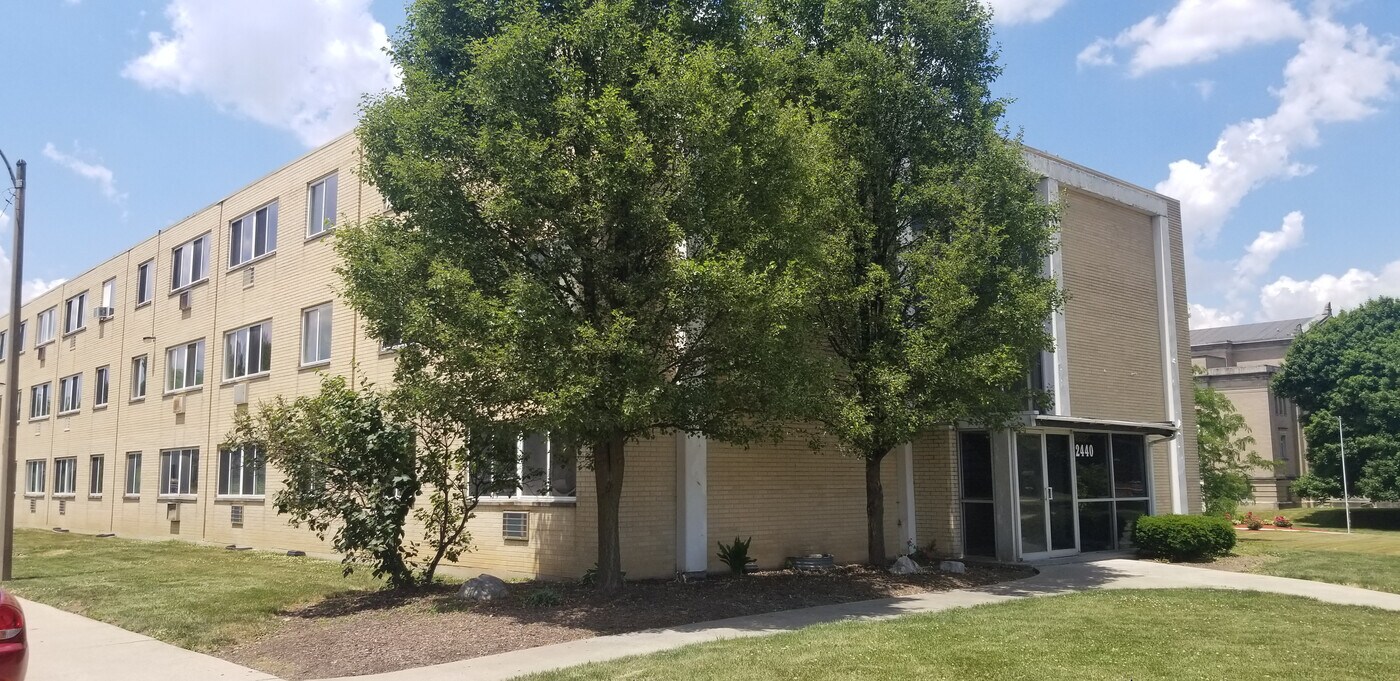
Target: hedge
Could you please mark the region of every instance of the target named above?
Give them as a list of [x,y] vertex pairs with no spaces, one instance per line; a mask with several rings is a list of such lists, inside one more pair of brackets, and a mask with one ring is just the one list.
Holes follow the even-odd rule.
[[1230,523],[1221,517],[1193,515],[1170,515],[1150,516],[1144,515],[1137,519],[1134,532],[1134,541],[1141,555],[1165,558],[1174,561],[1201,560],[1228,554],[1236,542],[1236,531]]

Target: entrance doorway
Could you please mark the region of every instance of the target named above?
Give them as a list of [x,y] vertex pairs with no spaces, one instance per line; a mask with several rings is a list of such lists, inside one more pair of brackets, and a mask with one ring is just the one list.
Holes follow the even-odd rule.
[[1020,533],[1020,554],[1024,560],[1074,554],[1079,551],[1079,536],[1075,497],[1075,468],[1069,434],[1054,434],[1021,433],[1016,436],[1016,474]]

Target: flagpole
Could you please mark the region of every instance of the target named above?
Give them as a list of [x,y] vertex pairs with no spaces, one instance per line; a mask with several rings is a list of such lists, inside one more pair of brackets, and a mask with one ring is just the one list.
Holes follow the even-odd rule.
[[1352,531],[1352,525],[1351,521],[1346,463],[1345,452],[1345,445],[1342,419],[1340,415],[1338,417],[1339,439],[1341,450],[1342,480],[1343,484],[1344,503],[1347,531],[1349,535]]

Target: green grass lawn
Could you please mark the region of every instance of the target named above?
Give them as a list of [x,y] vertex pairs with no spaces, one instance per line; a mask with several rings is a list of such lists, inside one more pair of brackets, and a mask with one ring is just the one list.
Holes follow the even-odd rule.
[[231,551],[177,541],[150,542],[33,530],[15,530],[14,579],[5,587],[23,597],[106,622],[190,649],[208,651],[260,634],[276,624],[279,612],[291,606],[315,602],[330,594],[378,588],[378,582],[359,572],[349,578],[342,577],[340,564],[311,558],[294,558],[266,552]]
[[1359,532],[1351,535],[1313,532],[1239,532],[1235,553],[1242,556],[1260,556],[1268,559],[1251,568],[1250,572],[1341,584],[1396,593],[1400,593],[1400,532]]
[[[1238,515],[1250,511],[1267,520],[1271,520],[1276,516],[1281,514],[1294,522],[1295,526],[1301,528],[1346,531],[1345,511],[1341,508],[1321,507],[1311,508],[1273,509],[1254,507],[1241,508]],[[1352,508],[1352,530],[1359,532],[1400,532],[1400,509]]]
[[[1301,598],[1269,594],[1204,590],[1166,590],[1158,591],[1105,591],[1039,598],[885,621],[824,625],[775,636],[725,641],[528,677],[537,681],[571,679],[686,679],[691,680],[796,679],[1084,679],[1231,678],[1284,679],[1307,678],[1395,678],[1395,660],[1400,659],[1400,615],[1376,609],[1331,605]],[[1279,636],[1277,627],[1289,624],[1288,632],[1306,624],[1307,636]]]

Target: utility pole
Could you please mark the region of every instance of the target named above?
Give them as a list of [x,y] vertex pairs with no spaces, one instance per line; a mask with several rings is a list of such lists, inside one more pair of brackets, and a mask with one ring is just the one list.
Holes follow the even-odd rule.
[[0,505],[0,581],[9,581],[12,577],[12,569],[17,462],[17,427],[20,414],[19,355],[22,346],[19,336],[21,309],[26,177],[26,162],[22,159],[16,162],[16,171],[11,171],[7,158],[0,151],[0,157],[10,174],[15,193],[13,234],[11,254],[12,264],[8,330],[6,334],[6,368],[5,395],[0,415],[4,419],[3,496]]
[[1347,473],[1346,468],[1345,447],[1342,417],[1338,415],[1339,439],[1341,454],[1342,477],[1346,523],[1348,535],[1352,532],[1352,526],[1350,510]]

